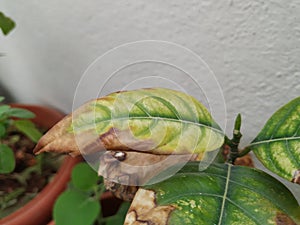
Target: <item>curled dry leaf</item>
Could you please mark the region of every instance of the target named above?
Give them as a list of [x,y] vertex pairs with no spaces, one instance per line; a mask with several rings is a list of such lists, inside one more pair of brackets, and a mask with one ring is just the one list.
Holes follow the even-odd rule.
[[81,154],[86,155],[101,152],[99,173],[107,179],[107,184],[110,189],[116,192],[116,195],[125,199],[131,199],[136,189],[127,186],[135,186],[142,185],[161,171],[179,162],[186,162],[192,159],[200,160],[206,151],[211,151],[220,147],[224,141],[224,134],[205,107],[193,97],[177,91],[160,88],[153,89],[143,89],[113,93],[104,97],[88,102],[63,119],[41,138],[34,151],[36,153],[52,151],[63,153],[68,153],[74,156]]
[[170,205],[162,206],[158,206],[156,202],[156,195],[154,191],[148,190],[140,189],[138,194],[136,198],[134,198],[126,217],[124,225],[145,225],[152,224],[167,225],[171,213],[175,208],[174,206]]
[[[148,153],[138,152],[122,152],[123,154],[120,154],[121,152],[107,151],[100,158],[100,165],[98,173],[103,176],[106,180],[106,185],[107,189],[113,192],[115,196],[126,201],[132,201],[133,198],[139,186],[143,186],[145,184],[151,179],[156,176],[162,171],[174,165],[174,164],[183,163],[190,161],[195,161],[200,156],[196,154],[192,155],[157,155]],[[174,170],[169,172],[166,176],[166,178],[176,173],[181,168],[175,168],[174,166]],[[121,161],[115,155],[122,155]]]
[[113,93],[107,96],[88,102],[62,120],[43,136],[34,150],[37,154],[41,152],[50,151],[65,153],[70,153],[71,155],[88,154],[99,151],[109,150],[122,151],[135,151],[161,155],[174,154],[203,154],[203,152],[217,149],[223,144],[224,136],[219,126],[215,123],[210,114],[204,106],[194,98],[186,94],[172,90],[160,88],[154,89],[142,89],[131,91]]

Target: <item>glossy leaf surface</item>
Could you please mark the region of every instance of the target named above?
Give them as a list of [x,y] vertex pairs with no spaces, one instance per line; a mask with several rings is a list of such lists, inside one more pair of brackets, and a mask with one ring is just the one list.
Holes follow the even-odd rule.
[[243,225],[294,224],[300,224],[300,208],[297,201],[285,186],[269,175],[261,171],[246,167],[235,166],[223,164],[218,165],[214,164],[203,171],[198,171],[199,163],[188,163],[179,173],[165,181],[139,189],[128,212],[125,225],[138,224],[145,224],[141,222],[148,222],[148,224],[194,224],[209,225],[213,224],[224,225]]
[[[172,90],[160,88],[153,89],[143,89],[114,93],[104,97],[89,102],[82,106],[59,123],[42,138],[34,152],[38,152],[54,150],[58,152],[70,152],[75,155],[81,151],[85,152],[92,151],[104,150],[131,150],[147,152],[155,154],[189,154],[194,153],[201,154],[206,151],[210,151],[219,148],[223,143],[224,136],[219,126],[215,123],[207,109],[199,102],[194,98],[186,94]],[[79,143],[79,149],[75,142]]]
[[300,96],[284,106],[275,113],[272,116],[267,122],[262,130],[250,145],[250,147],[258,158],[267,168],[280,176],[285,178],[291,181],[294,177],[297,170],[300,170]]

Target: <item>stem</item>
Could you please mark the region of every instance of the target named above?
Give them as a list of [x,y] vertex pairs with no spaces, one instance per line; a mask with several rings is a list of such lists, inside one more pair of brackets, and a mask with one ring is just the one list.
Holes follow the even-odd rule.
[[240,131],[241,125],[241,116],[242,115],[238,114],[235,121],[235,124],[233,132],[233,138],[230,140],[226,140],[230,148],[229,161],[232,164],[234,164],[235,160],[239,157],[239,150],[238,148],[242,135]]
[[238,157],[242,157],[248,154],[251,150],[250,146],[248,146],[243,149],[244,150],[239,151]]
[[233,137],[234,138],[230,139],[226,136],[225,135],[225,140],[223,146],[222,145],[223,153],[226,157],[228,150],[229,152],[229,156],[227,161],[232,164],[234,164],[235,160],[240,157],[242,157],[246,155],[252,150],[249,145],[242,150],[239,150],[239,146],[242,135],[240,131],[241,127],[241,116],[242,115],[238,114],[235,121],[235,124],[233,132]]

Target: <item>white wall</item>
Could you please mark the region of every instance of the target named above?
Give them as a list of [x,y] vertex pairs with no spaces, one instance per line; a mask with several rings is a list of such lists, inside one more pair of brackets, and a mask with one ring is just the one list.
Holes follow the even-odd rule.
[[23,1],[17,0],[1,0],[0,9],[16,20],[17,28],[7,37],[0,36],[0,52],[5,52],[6,56],[0,58],[0,82],[20,101],[50,105],[67,112],[71,111],[73,98],[76,86],[83,73],[91,62],[112,48],[124,43],[147,39],[163,40],[177,43],[192,50],[203,58],[213,70],[223,90],[227,108],[228,130],[232,128],[232,121],[238,111],[242,113],[244,120],[243,128],[244,136],[244,143],[251,141],[271,114],[283,104],[299,95],[300,91],[300,1],[296,0],[249,1],[239,0],[218,1],[214,0],[176,0],[170,1],[152,0],[129,1],[91,0],[84,1],[76,0],[54,0],[50,1],[32,0]]

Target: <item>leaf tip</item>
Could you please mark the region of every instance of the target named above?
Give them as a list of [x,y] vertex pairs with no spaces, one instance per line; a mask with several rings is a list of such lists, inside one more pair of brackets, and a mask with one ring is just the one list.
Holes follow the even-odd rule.
[[297,225],[294,221],[285,214],[281,212],[277,212],[276,215],[275,219],[276,225]]
[[299,169],[295,171],[293,177],[292,182],[298,184],[300,184],[300,169]]
[[234,129],[238,131],[240,131],[241,125],[241,114],[239,113],[236,118],[235,122],[235,126]]

